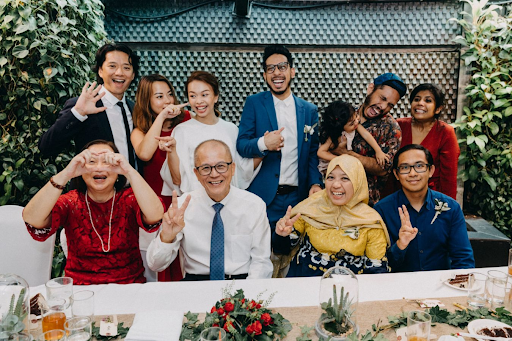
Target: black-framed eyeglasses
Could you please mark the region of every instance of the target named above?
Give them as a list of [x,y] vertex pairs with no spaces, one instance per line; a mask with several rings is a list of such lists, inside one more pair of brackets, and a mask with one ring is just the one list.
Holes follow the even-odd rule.
[[265,71],[270,74],[271,74],[275,71],[276,67],[280,70],[279,71],[283,72],[287,70],[289,66],[289,63],[287,62],[283,62],[276,64],[272,64],[266,65]]
[[209,165],[203,165],[196,167],[195,167],[199,173],[200,175],[205,176],[210,175],[212,171],[213,168],[220,174],[224,173],[228,171],[229,167],[232,163],[233,162],[220,162],[213,166]]
[[421,163],[417,163],[413,165],[404,164],[398,166],[397,169],[399,174],[408,174],[410,173],[412,168],[414,168],[417,173],[423,173],[427,171],[430,166],[430,164]]

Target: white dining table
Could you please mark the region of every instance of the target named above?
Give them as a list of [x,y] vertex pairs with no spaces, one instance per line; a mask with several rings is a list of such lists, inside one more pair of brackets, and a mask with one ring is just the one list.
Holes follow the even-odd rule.
[[[238,289],[243,289],[246,297],[256,299],[258,295],[264,300],[274,293],[274,297],[268,307],[288,307],[319,306],[319,297],[320,277],[310,277],[308,278],[258,279],[250,280],[185,282],[156,282],[141,284],[114,284],[79,286],[74,286],[74,291],[91,290],[95,292],[95,315],[120,314],[133,314],[141,312],[171,309],[185,312],[189,311],[197,313],[209,311],[215,302],[222,299],[222,290],[232,285],[232,293]],[[507,273],[507,267],[497,267],[466,270],[426,271],[422,272],[357,275],[359,288],[359,302],[405,299],[438,298],[446,297],[467,296],[467,291],[453,289],[442,282],[456,274],[474,272],[487,273],[488,270],[499,270]],[[32,296],[38,293],[46,294],[44,285],[29,288]]]

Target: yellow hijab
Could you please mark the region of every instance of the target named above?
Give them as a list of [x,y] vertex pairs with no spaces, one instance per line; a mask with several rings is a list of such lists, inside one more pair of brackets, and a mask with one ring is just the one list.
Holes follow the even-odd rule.
[[372,208],[368,204],[369,198],[368,185],[365,171],[363,166],[357,158],[349,155],[342,155],[333,159],[329,164],[326,174],[327,177],[336,167],[340,167],[348,176],[354,188],[354,193],[351,199],[344,205],[340,206],[334,205],[328,196],[325,189],[316,193],[307,199],[301,202],[292,209],[292,216],[300,213],[302,219],[313,227],[320,229],[328,229],[349,230],[357,232],[358,228],[376,228],[383,229],[385,233],[388,246],[390,245],[389,236],[385,225],[380,215]]

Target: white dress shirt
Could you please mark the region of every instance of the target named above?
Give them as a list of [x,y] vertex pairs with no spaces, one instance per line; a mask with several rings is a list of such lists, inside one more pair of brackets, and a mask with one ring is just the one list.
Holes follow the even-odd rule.
[[[122,100],[117,99],[116,97],[103,87],[102,87],[99,93],[106,93],[101,99],[103,106],[107,107],[106,112],[107,116],[113,136],[115,144],[121,154],[125,156],[127,160],[129,160],[128,145],[121,108],[116,104],[120,101],[122,101],[126,112],[129,126],[130,133],[133,129],[133,124],[132,115],[126,101],[126,96],[123,96]],[[83,116],[78,113],[74,107],[71,110],[75,117],[82,122],[86,120],[89,117],[87,115]]]
[[[225,274],[234,275],[248,273],[248,279],[261,278],[271,278],[273,266],[270,260],[271,247],[269,223],[267,217],[265,203],[256,195],[241,189],[231,186],[228,194],[221,202],[224,206],[220,212],[224,227],[224,246]],[[155,271],[163,271],[176,257],[177,253],[180,249],[184,262],[184,271],[189,274],[206,275],[210,274],[210,250],[212,226],[215,212],[212,206],[216,203],[207,194],[203,187],[190,193],[191,199],[185,213],[185,227],[176,237],[174,242],[170,243],[162,242],[159,235],[152,241],[148,249],[147,256],[148,266]],[[188,194],[186,194],[178,198],[180,207]]]
[[[294,99],[292,93],[291,95],[282,101],[273,95],[272,95],[274,103],[278,125],[278,129],[285,127],[281,134],[284,139],[284,146],[281,150],[281,156],[279,185],[285,185],[298,186],[298,150],[296,108]],[[268,149],[264,143],[264,137],[261,137],[258,141],[258,146],[261,152],[262,152]]]

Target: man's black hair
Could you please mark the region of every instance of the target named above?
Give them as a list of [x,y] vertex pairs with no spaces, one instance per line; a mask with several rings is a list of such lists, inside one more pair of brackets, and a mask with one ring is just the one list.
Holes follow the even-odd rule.
[[275,54],[278,54],[283,55],[286,57],[290,67],[291,69],[293,66],[293,61],[292,56],[288,49],[285,46],[281,45],[271,45],[266,47],[264,51],[262,65],[263,65],[263,69],[266,70],[266,60],[271,56]]
[[398,151],[394,157],[393,162],[393,169],[397,169],[398,167],[399,157],[401,154],[410,150],[420,150],[424,152],[426,157],[427,163],[432,166],[434,162],[433,157],[431,153],[428,149],[421,145],[417,144],[411,144],[403,147]]

